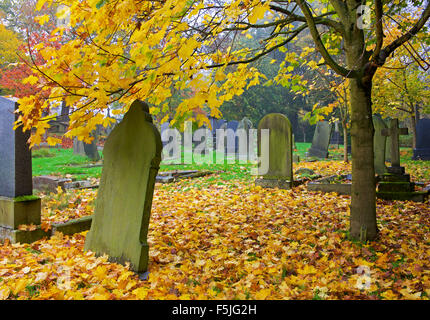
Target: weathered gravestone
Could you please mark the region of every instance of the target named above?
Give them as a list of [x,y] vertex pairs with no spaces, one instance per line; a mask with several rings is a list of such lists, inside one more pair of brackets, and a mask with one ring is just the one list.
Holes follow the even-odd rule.
[[15,99],[11,99],[0,97],[0,239],[8,239],[12,242],[24,242],[25,238],[17,236],[19,225],[28,224],[40,225],[41,221],[41,205],[40,198],[32,196],[32,165],[31,152],[27,143],[30,136],[30,132],[23,132],[21,127],[14,130],[14,122],[18,119],[18,114],[14,113],[18,106]]
[[408,128],[398,128],[398,119],[391,119],[390,124],[390,128],[384,129],[382,131],[382,135],[389,136],[391,137],[391,167],[387,167],[387,173],[385,173],[381,176],[381,180],[378,184],[377,197],[386,200],[408,200],[420,202],[424,202],[428,194],[426,191],[415,191],[415,183],[410,181],[410,175],[405,173],[405,168],[400,165],[399,136],[408,134]]
[[386,142],[387,136],[382,134],[383,130],[388,129],[385,123],[382,119],[380,115],[373,115],[373,123],[375,132],[374,133],[374,166],[376,174],[381,175],[387,172],[387,168],[385,164]]
[[[265,116],[260,122],[258,126],[258,155],[262,162],[259,169],[259,175],[263,177],[255,180],[255,185],[270,188],[276,187],[284,189],[289,189],[293,187],[292,150],[292,129],[290,121],[285,115],[274,113]],[[264,129],[269,129],[269,141],[265,141],[264,136]]]
[[84,143],[85,142],[79,140],[75,137],[73,140],[73,153],[76,154],[88,157],[90,159],[93,161],[98,161],[101,159],[98,151],[96,139],[95,137],[90,144]]
[[111,260],[121,263],[129,262],[133,270],[137,272],[146,271],[148,263],[148,251],[147,236],[155,181],[161,160],[162,144],[160,134],[152,121],[148,105],[140,101],[134,101],[121,123],[116,126],[107,140],[104,149],[104,162],[93,221],[85,243],[85,249],[90,250],[99,255],[107,254]]
[[317,123],[317,125],[314,134],[311,147],[308,151],[308,156],[313,157],[324,158],[328,158],[328,150],[332,129],[332,124],[326,121],[321,121]]
[[417,140],[416,141],[416,147],[413,151],[413,160],[430,160],[430,119],[420,119],[417,124],[416,131]]

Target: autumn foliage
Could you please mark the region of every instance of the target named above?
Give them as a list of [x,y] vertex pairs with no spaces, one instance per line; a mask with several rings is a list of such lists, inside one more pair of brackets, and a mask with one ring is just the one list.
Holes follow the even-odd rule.
[[[0,245],[0,299],[252,299],[428,299],[430,295],[430,280],[428,276],[430,249],[427,239],[430,226],[430,212],[428,203],[421,204],[397,201],[377,201],[378,225],[381,231],[381,239],[363,244],[349,240],[347,231],[350,198],[332,193],[308,192],[304,186],[290,190],[264,189],[252,186],[249,174],[226,182],[217,175],[165,185],[156,185],[148,237],[150,261],[148,279],[142,280],[127,267],[109,262],[107,256],[95,257],[93,253],[83,251],[85,233],[67,237],[58,234],[49,240],[43,240],[30,244]],[[43,219],[45,226],[92,214],[96,190],[52,194],[43,198]],[[295,164],[295,169],[306,167],[324,175],[350,172],[350,165],[334,161]],[[416,178],[430,183],[429,172],[409,165],[407,170]],[[246,172],[247,168],[237,168]]]

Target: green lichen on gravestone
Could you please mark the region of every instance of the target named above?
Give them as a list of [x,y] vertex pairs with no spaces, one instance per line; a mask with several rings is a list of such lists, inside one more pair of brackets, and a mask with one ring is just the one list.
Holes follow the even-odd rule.
[[146,271],[148,262],[148,250],[147,237],[155,180],[161,159],[162,144],[160,134],[152,122],[148,107],[144,102],[134,101],[121,123],[115,127],[107,139],[104,149],[104,164],[92,224],[85,243],[85,250],[90,250],[99,255],[107,254],[110,260],[124,264],[129,262],[132,269],[137,272]]

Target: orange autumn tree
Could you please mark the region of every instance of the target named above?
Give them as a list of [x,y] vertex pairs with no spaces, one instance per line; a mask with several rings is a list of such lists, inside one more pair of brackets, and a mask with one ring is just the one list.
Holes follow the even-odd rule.
[[[378,233],[376,221],[376,199],[373,160],[373,132],[371,91],[375,72],[389,60],[399,47],[419,33],[428,31],[425,26],[430,16],[430,4],[426,1],[393,1],[373,0],[367,8],[364,1],[350,0],[325,0],[315,1],[293,0],[272,1],[250,0],[175,0],[150,1],[130,0],[117,1],[103,0],[39,0],[38,9],[51,5],[61,5],[57,18],[67,18],[69,25],[52,31],[52,40],[69,34],[73,39],[57,50],[49,46],[41,46],[37,49],[47,62],[44,66],[34,66],[35,77],[54,87],[48,100],[37,95],[20,100],[21,121],[26,129],[36,126],[37,130],[31,139],[31,144],[38,143],[47,125],[41,111],[63,99],[73,108],[68,136],[81,136],[90,141],[89,135],[99,123],[106,125],[110,122],[104,115],[109,103],[118,102],[124,106],[119,112],[124,113],[135,98],[145,100],[159,109],[171,95],[172,86],[180,90],[190,87],[199,89],[195,95],[184,100],[177,106],[176,119],[191,110],[206,106],[212,116],[219,116],[219,105],[265,79],[250,63],[276,50],[284,52],[284,59],[277,76],[269,81],[298,88],[306,85],[290,73],[297,65],[306,62],[313,67],[324,65],[343,78],[348,78],[351,110],[352,186],[350,225],[350,236],[364,241],[375,239]],[[317,59],[288,51],[289,44],[299,41],[306,31],[310,35]],[[262,29],[268,30],[268,36],[259,42],[259,47],[248,48],[235,41],[237,33],[252,37],[254,32]],[[384,22],[394,15],[399,24],[400,36],[392,41],[386,41]],[[38,18],[41,23],[46,23],[50,17],[43,15]],[[196,121],[208,123],[206,117],[200,114]]]

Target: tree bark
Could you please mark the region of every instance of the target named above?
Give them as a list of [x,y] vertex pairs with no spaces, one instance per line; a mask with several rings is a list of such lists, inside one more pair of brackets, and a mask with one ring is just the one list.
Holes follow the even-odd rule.
[[350,84],[351,110],[351,136],[352,158],[352,178],[350,224],[350,236],[361,241],[374,240],[377,236],[378,232],[376,220],[376,195],[375,186],[373,138],[374,130],[372,119],[371,96],[371,80],[368,79],[364,85],[361,79],[351,79]]

